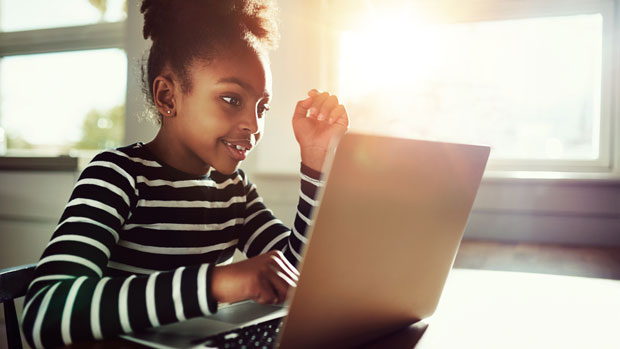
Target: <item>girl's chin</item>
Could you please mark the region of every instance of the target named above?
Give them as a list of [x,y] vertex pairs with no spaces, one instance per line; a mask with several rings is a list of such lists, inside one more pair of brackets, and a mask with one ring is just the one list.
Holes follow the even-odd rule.
[[235,173],[238,169],[241,163],[241,161],[240,161],[235,164],[228,164],[223,166],[221,165],[212,165],[213,168],[218,172],[225,175],[231,175]]

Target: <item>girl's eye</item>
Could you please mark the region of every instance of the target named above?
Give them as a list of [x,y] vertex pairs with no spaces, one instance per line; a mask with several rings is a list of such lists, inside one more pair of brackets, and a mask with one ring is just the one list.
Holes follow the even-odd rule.
[[239,98],[230,96],[224,96],[220,98],[227,103],[234,106],[238,106],[237,107],[241,105],[241,101]]
[[269,111],[270,107],[269,106],[265,104],[260,104],[258,108],[258,113],[261,117],[262,116],[268,111]]

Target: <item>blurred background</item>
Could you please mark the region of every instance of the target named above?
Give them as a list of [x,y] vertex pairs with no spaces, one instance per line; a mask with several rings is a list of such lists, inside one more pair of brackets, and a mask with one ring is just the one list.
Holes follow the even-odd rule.
[[[617,0],[280,0],[280,48],[271,54],[275,96],[267,117],[265,137],[243,165],[271,209],[288,225],[293,221],[298,191],[299,152],[290,121],[295,104],[311,88],[333,91],[346,104],[351,118],[351,131],[404,137],[492,145],[491,158],[464,236],[471,241],[614,247],[620,246],[620,120],[619,110],[620,54],[620,8]],[[139,120],[144,108],[140,79],[140,62],[150,43],[142,39],[142,20],[138,0],[0,0],[0,268],[36,262],[52,233],[82,167],[100,150],[139,141],[148,142],[158,130],[151,122]]]

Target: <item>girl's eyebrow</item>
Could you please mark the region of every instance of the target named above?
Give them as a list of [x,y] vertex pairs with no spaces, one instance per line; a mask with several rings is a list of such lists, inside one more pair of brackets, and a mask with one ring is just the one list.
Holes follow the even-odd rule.
[[[239,85],[242,88],[251,92],[256,95],[257,94],[255,90],[250,84],[243,80],[236,77],[225,77],[220,79],[216,82],[219,84],[224,83],[231,83]],[[270,97],[269,91],[265,90],[262,95],[265,99]]]

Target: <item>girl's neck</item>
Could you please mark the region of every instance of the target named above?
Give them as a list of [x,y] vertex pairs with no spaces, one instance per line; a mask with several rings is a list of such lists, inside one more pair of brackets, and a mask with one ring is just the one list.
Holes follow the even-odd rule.
[[187,173],[201,176],[205,175],[209,172],[210,166],[209,164],[205,164],[199,159],[193,156],[187,152],[180,143],[170,138],[162,128],[153,140],[147,143],[146,146],[154,155],[170,166],[180,171]]

